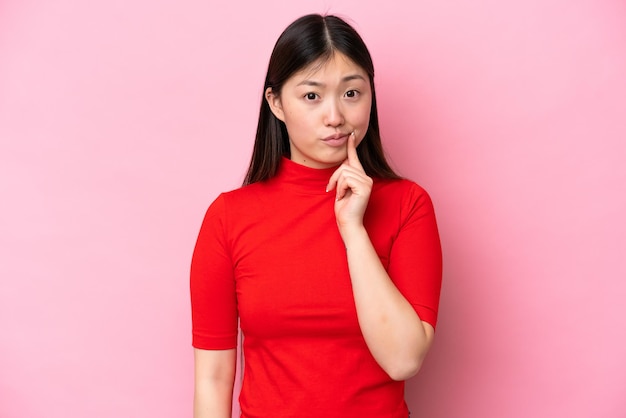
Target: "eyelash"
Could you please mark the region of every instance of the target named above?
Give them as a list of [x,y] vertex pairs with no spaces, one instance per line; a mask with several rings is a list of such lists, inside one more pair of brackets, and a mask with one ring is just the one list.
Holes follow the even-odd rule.
[[[346,97],[350,99],[356,98],[361,93],[357,90],[353,89],[349,90],[345,93]],[[303,96],[305,100],[312,101],[320,97],[317,93],[309,92]],[[349,92],[354,94],[352,96],[348,96]],[[314,97],[309,97],[312,96]]]

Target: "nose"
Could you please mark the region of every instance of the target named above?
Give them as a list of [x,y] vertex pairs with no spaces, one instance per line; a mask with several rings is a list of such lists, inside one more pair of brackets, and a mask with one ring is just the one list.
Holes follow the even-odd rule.
[[340,104],[335,100],[329,100],[327,103],[327,107],[325,112],[325,116],[324,125],[331,127],[338,127],[344,124],[344,120],[343,113],[341,109]]

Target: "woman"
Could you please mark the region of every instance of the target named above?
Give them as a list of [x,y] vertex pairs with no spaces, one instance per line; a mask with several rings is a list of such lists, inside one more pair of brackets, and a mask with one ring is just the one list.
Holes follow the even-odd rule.
[[345,21],[333,16],[307,15],[293,22],[278,39],[270,59],[251,163],[243,188],[220,195],[207,210],[194,252],[191,271],[193,342],[195,349],[195,417],[230,417],[236,358],[238,319],[244,336],[243,347],[245,362],[240,403],[243,417],[360,417],[407,417],[409,413],[403,396],[404,380],[417,373],[434,337],[441,281],[441,250],[432,204],[426,192],[414,183],[397,177],[385,160],[379,136],[372,58],[361,38]]

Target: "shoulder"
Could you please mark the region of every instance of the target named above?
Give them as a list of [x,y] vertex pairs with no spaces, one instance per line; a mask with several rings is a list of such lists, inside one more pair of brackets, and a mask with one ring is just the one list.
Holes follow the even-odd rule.
[[430,197],[427,191],[421,186],[412,180],[406,179],[375,179],[372,193],[378,197],[400,199],[403,203],[407,203],[426,200],[431,201]]
[[420,218],[424,216],[434,216],[434,209],[431,197],[425,189],[414,181],[406,179],[380,179],[374,181],[372,193],[368,207],[372,206],[372,210],[382,215],[382,213],[389,214],[394,213],[404,220],[415,217]]
[[272,198],[271,190],[262,182],[244,186],[228,191],[220,193],[210,205],[207,211],[207,217],[218,216],[224,218],[242,214],[250,213],[253,208],[258,207],[266,200]]
[[264,193],[263,188],[263,184],[259,182],[249,185],[243,186],[232,190],[221,192],[213,202],[212,205],[222,205],[239,204],[239,203],[253,200],[257,198],[259,194]]

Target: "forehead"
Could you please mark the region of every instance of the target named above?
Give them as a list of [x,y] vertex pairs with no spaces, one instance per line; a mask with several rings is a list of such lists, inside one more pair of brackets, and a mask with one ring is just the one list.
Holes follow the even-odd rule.
[[369,78],[365,70],[345,55],[339,52],[335,52],[329,58],[321,58],[313,62],[294,74],[291,78],[299,81],[307,79],[329,79],[342,78],[347,75],[360,75],[366,80]]

